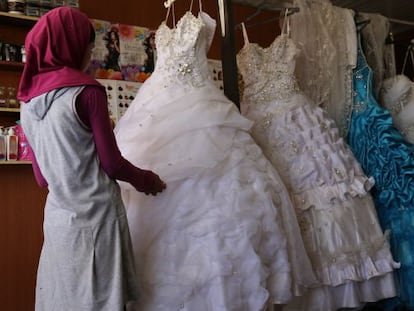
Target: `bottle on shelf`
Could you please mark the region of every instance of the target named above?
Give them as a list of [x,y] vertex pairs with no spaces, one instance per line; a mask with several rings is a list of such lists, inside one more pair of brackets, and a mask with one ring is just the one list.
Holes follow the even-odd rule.
[[7,138],[7,160],[10,161],[17,161],[18,157],[18,137],[15,133],[14,131],[14,127],[9,127],[6,138]]
[[0,85],[0,108],[5,108],[7,107],[7,103],[6,88],[5,86]]
[[12,14],[14,14],[23,15],[25,11],[25,0],[8,0],[8,12]]
[[7,92],[6,96],[7,98],[7,102],[6,104],[8,108],[19,108],[19,102],[17,99],[17,92],[16,88],[12,86],[8,86],[7,88]]
[[0,161],[4,161],[8,158],[6,157],[7,151],[7,142],[6,138],[5,131],[4,127],[0,126]]
[[26,54],[25,47],[23,44],[21,47],[20,53],[21,51],[21,61],[22,63],[26,63]]
[[0,0],[0,12],[8,12],[8,1],[6,0]]

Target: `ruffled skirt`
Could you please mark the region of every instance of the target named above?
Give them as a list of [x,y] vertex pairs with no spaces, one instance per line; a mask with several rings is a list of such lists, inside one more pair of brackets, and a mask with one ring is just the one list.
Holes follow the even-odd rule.
[[[351,120],[348,141],[355,155],[366,173],[374,178],[376,182],[372,191],[382,229],[390,232],[390,243],[393,256],[401,264],[401,268],[397,271],[398,289],[398,297],[396,304],[401,304],[410,308],[414,308],[414,185],[414,146],[405,140],[401,133],[394,126],[390,112],[378,106],[374,98],[370,97],[366,109],[360,112],[354,111]],[[384,304],[386,310],[392,310],[394,306],[388,308],[388,301]]]
[[289,190],[296,212],[305,246],[318,280],[318,285],[295,298],[283,310],[329,311],[341,308],[356,308],[369,301],[375,301],[396,295],[393,270],[399,266],[392,258],[388,241],[380,226],[374,204],[369,191],[375,182],[366,176],[349,147],[341,138],[335,125],[322,109],[313,105],[303,94],[298,94],[286,100],[280,100],[251,108],[246,116],[255,122],[252,132],[253,137],[278,171]]
[[279,176],[248,133],[251,123],[240,115],[233,103],[229,102],[213,84],[187,91],[180,88],[151,93],[151,80],[143,85],[137,99],[117,125],[116,132],[119,147],[125,157],[140,167],[153,170],[167,182],[167,190],[154,197],[137,192],[125,183],[121,183],[123,198],[127,211],[138,274],[143,287],[142,299],[133,310],[242,311],[261,311],[269,303],[287,303],[296,292],[312,285],[315,281],[310,262],[303,245],[297,220],[287,191]]

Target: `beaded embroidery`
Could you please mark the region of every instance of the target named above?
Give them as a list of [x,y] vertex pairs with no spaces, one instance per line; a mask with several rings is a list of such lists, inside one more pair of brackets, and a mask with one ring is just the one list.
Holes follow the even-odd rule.
[[263,48],[255,43],[247,43],[238,54],[238,65],[243,77],[243,81],[245,85],[243,96],[243,101],[258,104],[266,104],[273,100],[285,100],[300,92],[296,79],[293,72],[294,68],[294,59],[298,51],[294,43],[286,35],[280,35],[269,47]]
[[202,64],[206,62],[204,50],[200,52],[195,46],[204,48],[204,45],[197,44],[197,40],[201,37],[200,32],[206,32],[210,31],[201,16],[196,17],[188,10],[178,22],[175,28],[169,28],[164,22],[158,29],[156,35],[156,43],[159,57],[157,61],[155,74],[163,75],[164,81],[163,87],[169,87],[178,82],[189,87],[201,87],[209,77],[208,69]]
[[355,85],[356,89],[354,89],[353,94],[354,99],[353,106],[353,111],[357,113],[360,113],[365,111],[367,107],[367,101],[369,93],[369,91],[364,79],[363,70],[368,67],[364,67],[364,68],[358,72],[354,75],[355,79]]

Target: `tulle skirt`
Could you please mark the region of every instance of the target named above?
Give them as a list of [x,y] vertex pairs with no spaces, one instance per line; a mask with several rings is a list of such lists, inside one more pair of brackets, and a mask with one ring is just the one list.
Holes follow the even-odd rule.
[[151,79],[144,84],[131,107],[120,121],[115,130],[118,144],[123,155],[133,163],[143,168],[154,170],[167,182],[167,190],[154,197],[137,192],[127,184],[121,183],[123,197],[127,210],[138,274],[143,288],[142,299],[135,309],[140,310],[261,311],[269,303],[287,303],[292,297],[313,284],[315,280],[309,258],[304,248],[297,220],[287,191],[279,176],[248,133],[252,123],[241,116],[237,110],[212,83],[200,88],[187,90],[179,87],[155,91]]

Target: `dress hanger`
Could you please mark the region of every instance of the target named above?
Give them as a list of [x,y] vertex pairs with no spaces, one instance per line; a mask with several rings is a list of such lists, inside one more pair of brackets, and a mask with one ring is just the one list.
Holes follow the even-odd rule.
[[372,21],[368,19],[362,20],[360,14],[357,13],[359,12],[355,12],[355,24],[358,31],[360,31],[365,27]]
[[226,7],[224,1],[225,0],[218,0],[219,12],[221,33],[222,37],[225,37],[226,35],[226,14],[225,15]]
[[[173,24],[174,29],[176,26],[175,8],[174,5],[175,0],[168,0],[164,2],[164,5],[167,9],[166,17],[164,22],[167,23],[168,18],[171,10],[172,10]],[[199,0],[199,11],[202,12],[202,2],[203,1]],[[189,12],[192,12],[193,4],[194,0],[191,0],[190,9],[189,7]]]
[[244,22],[242,22],[241,25],[243,34],[244,42],[245,45],[249,43],[248,35],[247,32]]
[[[280,16],[275,17],[261,21],[254,23],[246,24],[247,21],[249,21],[253,18],[259,14],[255,14],[259,11],[255,11],[257,12],[253,14],[246,18],[246,22],[242,22],[245,24],[244,25],[245,28],[249,28],[274,22],[280,19]],[[278,7],[270,9],[273,11],[280,11],[281,13],[286,11],[287,9],[287,16],[289,16],[300,11],[299,7]],[[235,25],[235,29],[241,29],[242,27],[242,23],[240,23]],[[262,8],[259,13],[263,10]]]
[[404,74],[406,67],[409,55],[410,57],[413,68],[414,66],[414,39],[412,39],[408,47],[405,55],[403,64],[401,74]]
[[361,20],[363,21],[358,21],[357,20],[356,25],[358,29],[358,30],[362,30],[365,27],[370,23],[370,20]]
[[166,8],[170,8],[170,6],[176,1],[174,0],[168,0],[164,2],[165,9]]
[[263,10],[263,5],[265,2],[265,0],[262,0],[260,4],[257,7],[255,12],[246,18],[246,21],[250,21],[251,20],[257,16],[260,15],[260,14]]
[[289,13],[289,11],[287,7],[284,12],[282,11],[281,10],[280,15],[279,22],[283,17],[283,21],[281,26],[280,24],[281,33],[282,35],[286,35],[285,34],[289,36],[290,34],[290,23],[288,19]]
[[168,19],[171,9],[172,9],[173,26],[175,29],[176,25],[175,10],[174,5],[174,1],[176,0],[169,0],[163,3],[165,7],[166,5],[167,11],[164,23],[167,24]]

